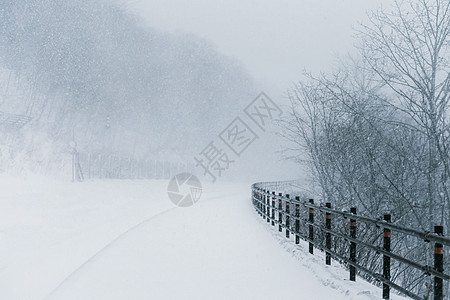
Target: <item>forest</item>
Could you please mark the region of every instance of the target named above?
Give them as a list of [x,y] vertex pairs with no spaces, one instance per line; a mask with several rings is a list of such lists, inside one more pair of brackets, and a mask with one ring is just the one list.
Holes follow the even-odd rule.
[[[396,1],[392,9],[380,9],[371,13],[367,22],[362,24],[356,29],[357,43],[356,55],[342,59],[339,67],[330,73],[318,75],[306,74],[307,79],[293,86],[289,93],[292,106],[290,118],[283,122],[284,134],[293,146],[286,154],[311,170],[322,198],[340,208],[357,207],[360,214],[373,217],[381,217],[385,214],[391,214],[394,223],[426,231],[433,232],[435,225],[444,226],[446,233],[450,232],[450,158],[449,90],[450,86],[450,1],[430,1]],[[395,246],[404,255],[422,261],[429,259],[413,240],[403,239]],[[407,282],[410,274],[397,268],[398,276],[404,276],[403,283]],[[409,282],[409,286],[415,286],[419,282]],[[370,261],[376,258],[365,257]]]
[[70,142],[75,141],[79,152],[118,156],[135,159],[152,159],[178,161],[191,157],[213,135],[220,131],[237,111],[256,94],[254,82],[238,62],[217,52],[209,42],[188,34],[174,34],[164,33],[144,25],[139,18],[129,13],[119,5],[104,1],[76,0],[72,1],[32,0],[17,1],[7,0],[0,11],[0,113],[24,116],[31,120],[19,130],[2,130],[1,165],[6,169],[14,159],[16,168],[35,160],[44,168],[48,165],[70,156]]

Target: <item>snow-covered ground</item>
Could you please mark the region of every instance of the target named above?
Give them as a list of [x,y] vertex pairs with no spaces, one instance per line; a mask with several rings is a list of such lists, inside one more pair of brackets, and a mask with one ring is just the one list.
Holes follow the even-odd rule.
[[357,283],[348,281],[348,272],[335,263],[329,268],[323,262],[323,254],[310,255],[305,244],[298,247],[287,240],[258,216],[251,205],[249,184],[216,184],[205,187],[200,201],[191,208],[176,208],[169,200],[166,193],[167,181],[133,181],[121,180],[95,181],[73,184],[64,180],[38,177],[18,178],[0,176],[0,299],[220,299],[381,299],[381,290],[357,278]]

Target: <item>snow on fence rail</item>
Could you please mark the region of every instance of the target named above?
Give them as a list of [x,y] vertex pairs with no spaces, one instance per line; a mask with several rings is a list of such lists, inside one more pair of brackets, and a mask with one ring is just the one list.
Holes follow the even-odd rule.
[[390,287],[414,299],[430,299],[432,294],[435,300],[450,299],[449,290],[450,275],[444,272],[444,266],[449,267],[448,257],[444,263],[444,245],[450,248],[450,238],[443,237],[443,226],[435,226],[434,233],[420,231],[391,223],[391,215],[387,214],[378,219],[358,215],[355,206],[348,211],[332,209],[330,203],[315,204],[313,199],[297,196],[293,197],[289,194],[274,191],[288,191],[292,194],[296,189],[295,181],[288,182],[272,182],[256,183],[252,185],[252,201],[257,212],[273,226],[277,223],[279,232],[285,230],[286,238],[294,234],[296,245],[302,239],[309,243],[309,251],[312,255],[315,248],[325,252],[325,263],[330,266],[332,257],[348,266],[351,281],[355,281],[357,274],[377,285],[382,285],[382,291],[383,299],[390,299]]

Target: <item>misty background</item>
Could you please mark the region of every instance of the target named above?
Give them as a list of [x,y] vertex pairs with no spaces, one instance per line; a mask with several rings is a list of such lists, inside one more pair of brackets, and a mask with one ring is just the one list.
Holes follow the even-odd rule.
[[[76,141],[78,152],[140,160],[144,159],[194,163],[193,158],[229,124],[260,91],[264,91],[284,109],[287,102],[285,90],[302,77],[304,71],[325,71],[334,65],[337,55],[346,54],[352,48],[352,26],[365,17],[366,10],[375,8],[381,1],[329,1],[318,3],[311,1],[96,1],[79,0],[73,1],[6,1],[0,12],[0,67],[1,87],[0,109],[2,113],[24,116],[31,119],[23,128],[2,130],[1,165],[4,170],[50,171],[70,165],[71,141]],[[250,180],[288,179],[304,174],[295,164],[283,160],[277,151],[282,149],[282,139],[276,136],[276,127],[258,136],[260,137],[224,175],[233,178],[239,176]]]

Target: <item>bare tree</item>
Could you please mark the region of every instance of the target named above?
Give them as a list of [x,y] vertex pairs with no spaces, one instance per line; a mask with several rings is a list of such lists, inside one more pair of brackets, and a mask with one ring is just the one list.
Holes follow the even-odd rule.
[[[404,2],[395,1],[392,11],[380,9],[370,14],[368,24],[361,26],[358,33],[361,43],[361,58],[345,61],[334,73],[317,76],[308,75],[308,80],[295,85],[289,94],[292,105],[292,117],[284,122],[285,134],[294,144],[291,156],[311,167],[325,199],[338,207],[357,206],[362,214],[374,216],[389,212],[393,214],[393,222],[428,231],[435,225],[444,225],[450,232],[450,201],[449,194],[450,158],[449,91],[450,83],[450,0],[409,0]],[[404,266],[398,265],[395,277],[408,287],[422,295],[429,293],[430,282],[424,280],[417,282],[411,272],[401,271]],[[412,259],[427,260],[431,257],[413,242],[399,239],[396,249]]]
[[377,80],[383,84],[386,92],[389,96],[385,103],[404,115],[403,121],[398,124],[406,126],[423,135],[427,141],[427,200],[427,205],[429,209],[429,224],[437,223],[448,226],[449,210],[449,195],[448,191],[449,179],[449,141],[448,106],[449,102],[450,64],[450,2],[445,0],[412,0],[405,2],[394,1],[394,9],[391,13],[381,9],[369,15],[370,24],[363,25],[359,33],[363,43],[362,53],[371,70],[377,74]]

